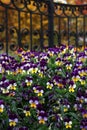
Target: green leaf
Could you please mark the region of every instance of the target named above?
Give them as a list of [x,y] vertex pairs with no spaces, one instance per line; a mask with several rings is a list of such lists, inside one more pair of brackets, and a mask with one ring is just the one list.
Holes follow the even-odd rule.
[[76,114],[72,112],[68,113],[73,117],[79,121],[79,119],[77,115],[78,114]]
[[36,129],[39,130],[49,130],[47,126],[45,125],[41,125],[40,128]]

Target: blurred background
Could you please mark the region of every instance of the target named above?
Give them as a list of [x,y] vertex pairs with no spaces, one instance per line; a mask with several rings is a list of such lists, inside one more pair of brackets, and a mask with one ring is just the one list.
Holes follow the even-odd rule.
[[[18,24],[18,12],[14,10],[10,10],[9,8],[8,13],[8,27],[10,31],[9,30],[8,37],[9,41],[9,45],[11,44],[15,47],[13,44],[15,44],[16,45],[18,41],[17,36],[18,38],[17,29],[19,25]],[[27,47],[28,44],[29,46],[29,41],[30,35],[29,35],[31,28],[31,24],[30,17],[31,17],[29,13],[21,12],[20,17],[21,18],[20,21],[21,39],[23,45],[25,45],[25,50]],[[36,46],[40,45],[40,37],[39,33],[41,25],[41,17],[42,16],[38,15],[38,18],[36,14],[32,15],[32,44],[33,48],[38,47]],[[67,30],[68,28],[67,23],[67,19],[65,18],[63,18],[61,24],[59,25],[58,20],[58,18],[55,18],[54,21],[54,32],[55,30],[54,41],[55,45],[57,44],[57,40],[58,40],[56,33],[57,32],[59,27],[60,25],[61,30],[62,33],[63,31],[63,35],[61,35],[62,42],[63,44],[67,44]],[[5,10],[6,11],[4,7],[0,6],[0,44],[5,43],[5,39],[6,33],[4,30],[4,25],[6,25],[6,19],[5,21],[6,14]],[[44,15],[43,18],[43,29],[45,30],[44,33],[44,43],[46,47],[48,44],[48,21],[47,16]],[[55,3],[73,4],[77,4],[79,5],[86,4],[87,2],[87,0],[54,0]],[[76,28],[75,23],[76,22],[75,19],[72,19],[69,21],[70,27],[71,32],[75,32]],[[83,19],[79,18],[78,21],[78,28],[79,32],[83,32]],[[23,0],[15,0],[15,6],[16,4],[19,8],[23,8]],[[30,2],[32,3],[28,5],[30,10],[33,11],[37,10],[36,9],[36,8],[33,1]],[[11,1],[9,0],[0,0],[0,1],[6,5],[9,5]],[[70,42],[71,44],[75,44],[75,37],[72,35],[70,38]],[[44,6],[42,6],[41,9],[42,12],[46,12],[47,10],[48,9]],[[79,43],[81,44],[83,41],[82,35],[80,35],[79,38]],[[56,14],[61,14],[61,11],[57,10],[56,9]],[[87,28],[87,18],[86,21],[85,28]],[[67,15],[68,14],[71,12],[67,11]],[[84,11],[85,14],[87,14],[87,11]],[[66,27],[66,31],[65,29]]]

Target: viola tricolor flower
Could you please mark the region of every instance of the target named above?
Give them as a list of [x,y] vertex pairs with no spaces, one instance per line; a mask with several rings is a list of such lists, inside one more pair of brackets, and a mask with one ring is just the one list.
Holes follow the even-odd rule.
[[45,124],[47,120],[47,113],[46,112],[42,110],[42,112],[41,110],[38,114],[38,119],[40,124]]
[[53,82],[52,81],[48,81],[46,84],[46,88],[48,89],[52,89],[53,87]]
[[61,58],[57,58],[55,62],[56,65],[59,66],[63,65],[63,59]]
[[87,130],[87,117],[86,119],[82,119],[80,125],[80,129],[83,130]]
[[85,68],[82,68],[78,70],[79,75],[82,77],[86,76]]
[[9,115],[9,124],[11,127],[15,127],[17,125],[18,121],[17,115],[12,113],[10,114]]
[[65,118],[64,120],[66,129],[71,129],[72,127],[72,122],[69,118]]
[[66,62],[65,65],[67,70],[71,70],[72,66],[72,64],[68,62]]
[[80,111],[82,108],[82,104],[80,102],[76,101],[74,104],[73,109],[74,107],[75,111]]
[[3,94],[8,94],[9,92],[9,80],[2,78],[1,82],[0,83],[0,89]]
[[78,61],[83,62],[85,62],[86,58],[87,60],[87,55],[86,57],[85,52],[80,52],[78,56]]
[[30,97],[29,103],[31,108],[36,108],[39,103],[38,98],[36,97],[32,97],[31,99]]
[[72,121],[68,121],[70,122],[65,122],[65,125],[67,129],[72,128]]
[[72,81],[70,81],[69,84],[69,92],[74,92],[76,87],[76,84]]
[[17,89],[17,85],[15,81],[14,80],[10,80],[12,81],[9,81],[9,89],[12,90],[16,90]]
[[80,75],[80,71],[83,65],[83,63],[79,61],[77,61],[76,64],[75,64],[78,69],[79,69],[78,72]]
[[70,109],[70,104],[68,100],[69,99],[63,99],[65,100],[61,100],[60,103],[62,106],[63,104],[63,111],[66,112]]
[[43,96],[44,91],[41,86],[36,85],[36,86],[33,87],[34,93],[36,93],[38,97],[41,96]]
[[64,56],[63,56],[65,61],[72,60],[70,59],[74,56],[69,53],[65,53]]
[[84,93],[80,88],[77,93],[76,101],[80,101],[78,102],[82,103],[84,102]]
[[83,118],[87,118],[87,110],[83,109],[81,109],[81,111]]
[[54,55],[54,51],[53,48],[49,48],[48,51],[48,53],[50,57]]
[[38,71],[39,78],[40,76],[41,78],[44,77],[44,73],[43,69],[39,70]]
[[59,48],[60,50],[60,54],[65,54],[67,51],[68,47],[67,47],[64,45],[63,45]]
[[38,68],[37,65],[32,64],[29,69],[29,73],[34,74],[38,72]]
[[47,59],[41,58],[39,65],[41,69],[46,70],[47,68]]
[[33,78],[31,77],[27,77],[25,81],[25,82],[27,86],[31,86],[33,82]]
[[30,110],[28,106],[25,106],[24,109],[23,113],[24,113],[26,117],[29,116],[31,116]]
[[4,107],[4,101],[2,100],[0,100],[0,113],[3,113],[5,105]]
[[80,81],[80,77],[78,71],[74,71],[72,74],[72,78],[73,82],[75,82]]
[[66,83],[65,79],[60,77],[61,76],[54,76],[53,79],[54,86],[55,84],[58,88],[63,89],[65,87]]
[[68,46],[67,49],[68,49],[70,54],[75,54],[75,48],[72,46]]
[[85,77],[81,77],[80,81],[81,85],[85,85],[86,83],[86,78]]

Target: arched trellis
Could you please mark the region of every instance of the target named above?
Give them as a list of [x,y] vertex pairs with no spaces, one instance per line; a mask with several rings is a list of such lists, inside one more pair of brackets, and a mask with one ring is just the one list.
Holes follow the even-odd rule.
[[[70,45],[71,43],[71,38],[75,39],[74,40],[74,44],[77,48],[78,45],[80,45],[79,41],[81,41],[81,46],[82,45],[85,47],[87,43],[86,39],[87,35],[87,23],[86,25],[87,19],[87,5],[76,5],[62,4],[56,3],[51,0],[26,0],[10,0],[10,2],[8,3],[4,3],[1,1],[0,0],[0,5],[1,9],[0,13],[2,13],[3,19],[1,23],[0,24],[0,33],[4,35],[4,37],[1,37],[0,40],[0,50],[4,49],[4,47],[7,54],[9,52],[9,48],[12,51],[17,50],[19,47],[25,49],[23,50],[32,49],[30,50],[37,48],[37,46],[39,46],[40,49],[42,49],[46,43],[48,47],[53,47],[55,44],[56,42],[56,45],[60,45],[63,44],[64,40],[63,42],[64,37],[66,42],[67,40],[67,44]],[[14,12],[16,12],[17,22],[16,20],[17,25],[13,25],[15,24],[11,23],[13,18]],[[29,21],[27,25],[28,26],[24,26],[25,23],[21,23],[22,21],[22,15],[24,15],[26,16],[24,20],[26,21],[27,20]],[[43,22],[45,22],[44,21],[44,16],[47,21],[47,24],[45,29]],[[34,24],[39,26],[39,28],[34,28]],[[9,12],[13,12],[11,16],[10,15],[9,17]],[[38,43],[39,44],[37,45],[36,45],[36,39]],[[33,16],[36,16],[36,19],[33,18]],[[32,8],[31,9],[31,4],[34,7]],[[38,20],[39,18],[39,23],[37,22]],[[55,26],[56,24],[56,28]]]
[[[12,51],[17,49],[19,47],[23,48],[24,50],[31,49],[32,51],[33,45],[33,37],[34,39],[34,45],[38,36],[38,39],[40,48],[43,48],[43,42],[44,40],[43,35],[45,32],[43,29],[43,18],[45,15],[46,19],[48,19],[47,16],[48,18],[48,13],[47,8],[48,4],[44,2],[35,1],[31,0],[33,1],[20,0],[14,1],[16,0],[11,0],[10,2],[5,4],[6,3],[0,2],[0,7],[2,7],[4,11],[4,19],[2,23],[0,25],[1,28],[5,28],[0,32],[4,32],[5,37],[4,37],[3,41],[1,38],[0,43],[0,51],[5,45],[6,51],[7,54],[9,49],[13,50]],[[9,20],[9,12],[12,12],[10,11],[14,11],[18,14],[16,16],[17,18],[17,22],[16,20],[17,26],[13,25]],[[26,16],[27,15],[28,15],[27,18],[29,20],[28,24],[29,24],[28,26],[24,27],[23,26],[21,23],[22,19],[21,21],[21,14]],[[34,22],[35,24],[34,20],[33,19],[33,15],[36,15],[37,17],[37,19],[35,21],[37,21],[38,17],[39,15],[39,22],[40,26],[39,28],[41,29],[34,29],[33,24]],[[14,18],[12,13],[11,19],[10,20],[13,18]],[[31,4],[34,7],[32,8],[31,9]],[[45,9],[43,12],[43,8]],[[27,41],[25,40],[26,38],[27,40]],[[24,43],[25,42],[27,43]]]
[[[70,45],[71,43],[70,39],[71,39],[72,36],[74,39],[74,44],[76,47],[82,45],[80,46],[84,46],[84,48],[87,44],[87,23],[86,25],[87,21],[87,5],[76,5],[62,4],[62,5],[57,3],[53,6],[55,7],[54,17],[56,17],[58,21],[58,41],[60,45],[62,43],[62,39],[67,36],[67,44]],[[64,18],[65,22],[64,24],[66,25],[63,26],[63,30],[61,29],[61,25]]]

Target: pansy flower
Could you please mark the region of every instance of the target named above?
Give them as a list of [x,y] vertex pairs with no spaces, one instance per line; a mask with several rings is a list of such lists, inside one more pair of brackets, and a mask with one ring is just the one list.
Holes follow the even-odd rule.
[[76,84],[72,81],[70,81],[69,84],[69,92],[74,92],[76,87]]
[[6,80],[0,84],[0,88],[2,93],[4,94],[8,94],[9,92],[9,82],[10,81]]
[[25,106],[23,112],[27,118],[27,116],[31,116],[30,109],[28,106]]
[[12,79],[9,83],[9,89],[12,90],[16,90],[17,88],[17,83],[13,80]]
[[40,78],[44,77],[44,70],[42,69],[37,71],[39,72],[38,73],[39,77],[42,77]]
[[30,97],[29,103],[31,108],[36,108],[39,103],[39,101],[37,97],[32,97],[31,99]]
[[80,81],[81,85],[85,85],[86,83],[86,78],[85,77],[81,77]]
[[5,105],[4,107],[4,101],[2,100],[0,100],[0,113],[3,113]]
[[37,65],[33,64],[32,64],[29,69],[29,73],[34,74],[38,72],[38,69]]
[[86,119],[82,119],[80,125],[81,130],[87,130],[87,117]]
[[23,53],[22,54],[22,60],[21,58],[22,62],[30,61],[30,54],[31,56],[30,51],[28,51]]
[[33,82],[33,78],[31,77],[27,77],[25,80],[25,82],[27,86],[31,86]]
[[60,79],[57,83],[58,88],[62,89],[65,88],[66,84],[66,82],[63,78],[61,81]]
[[68,46],[68,49],[70,54],[74,54],[75,56],[75,48],[72,46]]
[[61,58],[57,58],[55,62],[56,65],[59,66],[63,65],[63,59]]
[[41,69],[46,70],[47,68],[47,60],[43,58],[43,59],[40,60],[39,64]]
[[21,74],[22,72],[22,70],[19,65],[16,69],[16,74]]
[[70,62],[66,62],[65,65],[67,70],[71,70],[72,68],[72,64]]
[[47,113],[46,112],[42,110],[43,111],[39,111],[38,116],[39,124],[45,124],[47,120]]
[[86,57],[85,52],[80,52],[78,57],[78,61],[79,61],[82,62],[80,61],[85,62],[87,57],[87,55]]
[[85,68],[82,68],[78,70],[78,72],[81,77],[86,76]]
[[82,115],[83,118],[87,118],[87,110],[83,108],[79,111],[81,111]]
[[69,110],[70,106],[69,104],[65,104],[63,107],[65,113],[66,112]]
[[16,114],[10,113],[9,116],[9,124],[11,127],[15,127],[18,122],[18,119]]
[[[76,61],[75,66],[79,69],[81,69],[83,65],[84,64],[80,61]],[[78,72],[79,74],[79,71]]]
[[22,70],[21,74],[27,74],[25,73],[29,74],[30,65],[31,63],[27,61],[28,62],[21,62],[20,69]]
[[64,57],[64,60],[70,60],[72,57],[73,56],[69,53],[65,53],[63,57]]
[[73,82],[75,82],[80,81],[80,77],[78,71],[77,70],[72,73],[72,78]]
[[64,88],[64,85],[62,81],[58,81],[57,85],[59,89],[60,87],[60,89]]
[[80,88],[77,92],[77,93],[76,101],[80,101],[78,102],[82,103],[84,102],[84,93]]
[[[21,69],[26,70],[24,71],[28,71],[30,67],[31,62],[30,64],[30,62],[25,62],[21,64]],[[22,69],[22,67],[23,67],[23,68]]]
[[66,129],[71,129],[72,127],[72,122],[70,118],[66,117],[64,120],[64,122]]
[[53,48],[49,48],[47,53],[48,53],[51,58],[54,54],[54,49]]
[[65,87],[66,83],[65,79],[59,76],[55,76],[54,75],[53,80],[54,85],[59,86],[57,87],[61,89]]
[[48,81],[46,84],[46,88],[48,89],[52,89],[54,85],[52,81]]
[[63,111],[66,112],[68,111],[70,107],[70,103],[69,103],[68,99],[63,99],[65,100],[61,100],[60,103],[61,104],[63,105]]
[[83,109],[82,113],[81,111],[83,118],[87,118],[87,110]]
[[41,86],[36,85],[36,86],[33,87],[34,93],[36,93],[38,97],[41,96],[43,96],[44,91]]
[[45,52],[43,52],[39,54],[38,59],[40,58],[40,60],[44,59],[44,60],[48,61],[49,58],[47,53]]
[[74,107],[75,111],[81,110],[82,108],[82,104],[78,101],[77,100],[74,104],[73,109]]
[[60,48],[60,53],[63,54],[65,54],[68,48],[64,45],[60,46],[59,50]]

